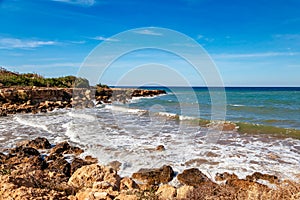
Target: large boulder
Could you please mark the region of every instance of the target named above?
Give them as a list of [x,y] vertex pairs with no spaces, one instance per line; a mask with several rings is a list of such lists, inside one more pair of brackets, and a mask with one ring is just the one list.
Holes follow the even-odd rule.
[[181,184],[187,185],[190,186],[198,186],[202,184],[208,184],[206,183],[212,184],[213,182],[204,174],[198,169],[196,168],[193,168],[185,170],[184,169],[183,173],[179,174],[177,177],[177,178]]
[[172,167],[165,165],[164,166],[160,168],[148,169],[141,169],[137,172],[132,175],[133,178],[143,182],[149,185],[156,185],[162,183],[166,183],[170,182],[173,178],[174,174]]
[[93,165],[87,165],[80,168],[76,170],[76,171],[71,177],[68,182],[69,185],[78,189],[87,188],[92,188],[100,190],[102,189],[105,190],[118,190],[120,186],[120,178],[116,171],[109,167],[107,167],[95,164],[91,164]]

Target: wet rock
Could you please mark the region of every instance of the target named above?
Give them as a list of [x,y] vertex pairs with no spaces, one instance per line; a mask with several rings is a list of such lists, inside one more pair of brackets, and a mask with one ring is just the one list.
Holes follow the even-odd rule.
[[30,147],[26,147],[20,146],[15,148],[14,148],[10,150],[10,154],[18,154],[16,155],[20,157],[31,156],[38,156],[40,155],[39,151],[38,151],[34,148]]
[[177,178],[181,184],[184,184],[190,186],[198,186],[202,184],[213,184],[213,182],[204,174],[198,169],[196,168],[193,168],[185,170],[184,169],[183,173],[179,174],[177,177]]
[[165,151],[165,147],[162,145],[158,145],[156,148],[157,151]]
[[65,174],[68,177],[70,177],[71,173],[71,167],[70,163],[68,163],[64,158],[60,158],[55,160],[54,160],[50,162],[48,162],[48,168],[51,172],[52,171]]
[[70,171],[71,175],[75,172],[75,171],[83,166],[87,165],[92,164],[91,162],[78,158],[74,158],[71,164],[71,173]]
[[119,171],[122,164],[121,162],[117,161],[113,161],[108,164],[108,165],[114,169],[115,171]]
[[50,149],[51,147],[51,145],[47,139],[42,137],[39,137],[35,139],[30,141],[28,140],[23,141],[17,144],[17,146],[29,147],[37,149]]
[[73,154],[78,155],[84,152],[83,151],[83,150],[78,147],[74,147],[69,144],[69,143],[65,141],[65,142],[58,143],[57,145],[50,150],[50,155],[53,154]]
[[173,178],[174,174],[172,167],[164,165],[163,167],[156,169],[141,169],[137,172],[132,175],[133,178],[141,181],[150,185],[156,185],[162,183],[166,183],[170,182]]
[[238,179],[238,176],[237,175],[233,173],[234,174],[227,173],[229,172],[226,172],[222,173],[217,173],[215,177],[215,180],[218,181],[230,180],[234,180]]
[[256,181],[260,179],[263,180],[269,181],[271,183],[278,183],[279,181],[278,177],[274,175],[264,174],[263,174],[259,172],[256,172],[251,175],[246,176],[246,180],[252,181]]

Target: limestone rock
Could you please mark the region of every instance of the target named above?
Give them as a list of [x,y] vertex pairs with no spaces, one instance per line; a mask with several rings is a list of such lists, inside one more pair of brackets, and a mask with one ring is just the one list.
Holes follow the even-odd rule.
[[204,174],[198,169],[196,168],[193,168],[185,170],[184,169],[183,173],[179,174],[177,177],[177,178],[181,184],[183,184],[191,186],[198,186],[204,183],[212,183],[212,181]]
[[111,168],[95,164],[90,165],[84,166],[76,170],[76,171],[71,177],[68,182],[68,184],[74,187],[79,189],[86,188],[92,188],[95,181],[96,182],[101,182],[103,181],[108,183],[112,185],[115,189],[119,188],[120,184],[120,178],[116,171]]
[[166,183],[170,182],[173,178],[174,174],[172,167],[164,165],[163,167],[156,169],[141,169],[137,172],[132,175],[133,178],[141,181],[150,185],[156,185],[162,183]]
[[176,197],[177,192],[175,187],[168,185],[164,185],[160,186],[156,192],[156,193],[159,197],[161,199],[166,200],[170,200],[175,198],[173,197]]
[[189,193],[193,192],[194,188],[195,189],[193,186],[189,186],[185,185],[177,189],[177,198],[180,199],[184,199],[188,197]]

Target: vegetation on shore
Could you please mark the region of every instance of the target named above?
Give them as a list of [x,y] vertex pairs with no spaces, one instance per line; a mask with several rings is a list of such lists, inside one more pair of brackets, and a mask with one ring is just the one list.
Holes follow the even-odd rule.
[[56,78],[45,78],[35,73],[28,73],[22,74],[14,72],[9,71],[1,67],[0,68],[0,86],[4,87],[19,86],[27,86],[48,87],[54,87],[67,88],[76,87],[81,88],[85,88],[89,87],[89,81],[86,79],[82,78],[78,78],[74,76],[68,76]]

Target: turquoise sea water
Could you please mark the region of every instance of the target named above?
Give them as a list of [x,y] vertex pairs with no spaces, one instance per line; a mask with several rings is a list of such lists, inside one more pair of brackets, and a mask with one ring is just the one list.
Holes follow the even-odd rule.
[[[300,87],[263,87],[231,87],[225,88],[226,102],[226,113],[225,120],[236,122],[244,122],[287,128],[300,129]],[[221,89],[213,88],[210,93],[208,88],[203,87],[185,88],[181,87],[161,88],[154,87],[155,89],[165,89],[168,94],[154,98],[145,98],[134,101],[128,107],[161,112],[162,111],[175,114],[199,118],[206,119],[211,119],[212,113],[212,102],[210,96],[211,94],[223,91]],[[147,88],[154,89],[153,87]]]

